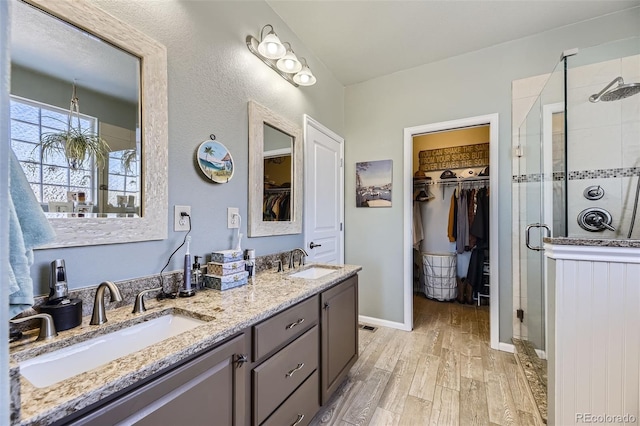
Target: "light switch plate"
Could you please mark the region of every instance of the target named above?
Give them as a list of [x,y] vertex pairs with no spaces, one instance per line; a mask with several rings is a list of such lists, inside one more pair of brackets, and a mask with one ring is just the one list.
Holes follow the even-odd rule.
[[[190,223],[191,207],[189,206],[185,206],[175,205],[174,212],[174,231],[178,232],[185,231],[189,231],[190,227]],[[190,217],[184,216],[180,213],[186,213]]]

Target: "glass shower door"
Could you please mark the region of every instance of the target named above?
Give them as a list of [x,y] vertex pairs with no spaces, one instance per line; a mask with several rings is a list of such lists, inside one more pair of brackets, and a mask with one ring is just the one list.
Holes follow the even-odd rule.
[[528,340],[542,356],[546,350],[547,296],[545,277],[545,261],[543,249],[543,238],[563,232],[563,224],[564,162],[564,104],[563,63],[562,61],[550,75],[543,89],[518,130],[518,188],[519,218],[518,222],[520,267],[520,308],[517,313],[520,320],[520,336],[522,340]]

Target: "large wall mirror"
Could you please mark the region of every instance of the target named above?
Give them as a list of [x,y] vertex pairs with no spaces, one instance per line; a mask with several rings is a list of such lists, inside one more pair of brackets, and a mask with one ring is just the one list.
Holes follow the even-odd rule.
[[302,167],[303,161],[301,132],[299,128],[265,107],[250,100],[248,107],[249,115],[249,205],[248,232],[251,237],[302,233]]
[[[167,75],[165,47],[85,0],[14,0],[12,23],[11,67],[11,145],[43,210],[56,231],[56,241],[43,248],[119,243],[167,238]],[[73,138],[74,146],[87,147],[84,160],[77,160],[68,149]],[[91,145],[98,140],[98,154],[92,154]],[[44,143],[51,139],[65,142],[50,145]]]

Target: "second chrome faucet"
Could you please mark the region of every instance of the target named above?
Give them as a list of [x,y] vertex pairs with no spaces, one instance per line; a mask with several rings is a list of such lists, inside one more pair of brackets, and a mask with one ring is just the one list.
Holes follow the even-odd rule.
[[99,325],[107,322],[106,311],[105,313],[104,295],[105,289],[108,288],[110,293],[110,302],[117,302],[122,301],[122,296],[117,286],[112,281],[104,281],[97,288],[94,302],[92,318],[90,322],[91,325]]
[[294,256],[296,252],[300,252],[300,255],[299,266],[303,266],[305,263],[305,259],[308,255],[307,253],[304,249],[300,248],[295,248],[290,252],[289,257],[289,269],[292,269],[294,266]]

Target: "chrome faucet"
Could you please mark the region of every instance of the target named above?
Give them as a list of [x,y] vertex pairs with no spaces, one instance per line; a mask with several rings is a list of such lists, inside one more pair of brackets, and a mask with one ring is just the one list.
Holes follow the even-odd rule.
[[33,319],[41,319],[39,334],[36,340],[45,340],[53,338],[57,336],[57,334],[52,316],[46,313],[41,313],[17,319],[13,319],[8,322],[15,324],[24,322]]
[[134,306],[132,313],[135,314],[142,313],[146,311],[146,308],[144,302],[144,295],[151,292],[155,291],[162,290],[162,287],[157,287],[159,288],[155,288],[147,289],[142,291],[137,294],[135,299]]
[[304,258],[309,255],[307,253],[304,249],[300,248],[295,248],[290,252],[289,259],[289,269],[293,268],[294,266],[294,254],[299,251],[301,254],[299,263],[299,267],[305,264]]
[[97,288],[94,302],[92,318],[90,322],[91,325],[99,325],[107,322],[106,312],[105,311],[104,296],[105,288],[109,288],[111,297],[110,302],[117,302],[122,301],[122,296],[117,286],[112,282],[108,281],[104,281]]

